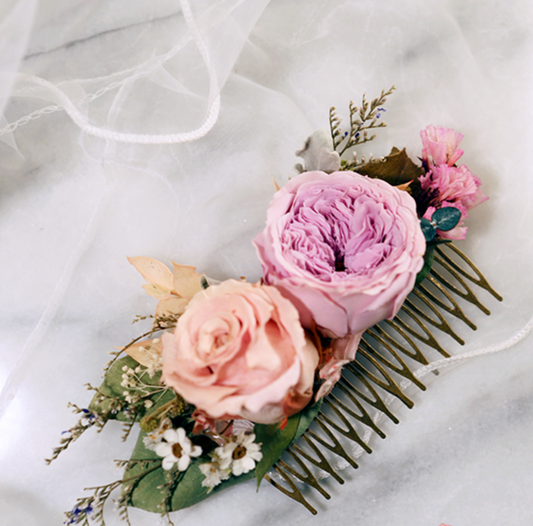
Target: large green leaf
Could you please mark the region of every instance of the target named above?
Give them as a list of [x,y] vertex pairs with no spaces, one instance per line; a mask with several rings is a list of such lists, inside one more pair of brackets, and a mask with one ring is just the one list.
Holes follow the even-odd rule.
[[299,415],[298,426],[294,437],[291,443],[295,442],[299,438],[303,435],[319,412],[322,405],[323,399],[321,399],[314,404],[310,405],[302,411]]
[[282,430],[279,423],[267,425],[263,424],[256,424],[254,427],[254,432],[256,436],[256,442],[261,444],[262,459],[257,464],[255,469],[258,488],[265,475],[280,457],[283,452],[291,443],[298,429],[299,415],[297,414],[289,418]]
[[[99,387],[99,391],[102,395],[116,399],[125,402],[124,392],[126,389],[121,385],[124,365],[134,369],[140,364],[129,356],[125,356],[114,363],[107,372],[103,382]],[[106,398],[102,401],[98,401],[99,395],[95,394],[89,406],[89,409],[103,416],[107,419],[115,419],[121,421],[131,421],[131,417],[122,410],[117,412],[110,411],[114,402],[110,399]],[[162,405],[170,401],[175,395],[172,390],[167,390],[162,394],[159,390],[151,398],[154,405],[150,408],[150,413]],[[142,377],[144,383],[156,387],[160,387],[160,381],[161,373],[157,372],[151,379],[145,372]]]
[[424,256],[424,265],[417,275],[415,283],[415,286],[421,283],[425,278],[431,269],[434,259],[434,254],[436,247],[440,244],[450,243],[452,240],[442,239],[434,239],[426,244],[426,250]]
[[[125,485],[129,485],[133,480],[135,483],[130,499],[130,505],[149,511],[156,512],[164,511],[157,507],[164,500],[164,493],[157,487],[166,483],[164,472],[160,464],[161,458],[153,451],[145,448],[143,440],[146,436],[146,432],[140,431],[137,442],[130,460],[152,460],[156,461],[144,464],[133,463],[125,470],[123,479]],[[158,469],[151,471],[155,466]]]
[[375,161],[356,167],[356,172],[374,178],[378,178],[383,180],[394,186],[404,184],[417,179],[424,174],[423,169],[412,161],[407,154],[405,148],[401,150],[393,146],[390,154],[384,158],[384,161]]
[[262,459],[258,463],[255,470],[258,488],[264,477],[271,467],[275,464],[286,449],[305,432],[320,410],[322,399],[320,401],[312,405],[307,406],[304,410],[288,418],[287,422],[282,430],[279,423],[270,425],[258,424],[254,425],[254,432],[256,436],[256,442],[261,444]]
[[245,481],[255,478],[255,471],[251,471],[238,477],[232,476],[217,486],[208,494],[208,488],[202,486],[202,481],[204,480],[204,476],[199,467],[201,463],[207,461],[205,460],[195,460],[185,473],[183,478],[178,485],[172,499],[172,510],[177,510],[189,507],[201,501],[218,492]]
[[426,251],[424,255],[424,264],[422,268],[417,275],[415,283],[415,286],[421,283],[425,278],[431,269],[433,262],[434,257],[435,245],[429,245],[429,243],[426,247]]
[[[171,509],[166,511],[174,511],[191,506],[222,490],[255,477],[254,471],[236,477],[232,476],[217,486],[209,493],[207,487],[202,486],[204,476],[199,468],[200,464],[211,460],[204,457],[200,457],[193,460],[187,470],[183,474],[174,470],[173,475],[179,478],[170,501]],[[124,478],[127,484],[134,482],[134,486],[131,496],[130,505],[152,512],[165,512],[159,505],[164,501],[164,491],[158,487],[167,483],[165,472],[159,464],[150,462],[145,464],[134,464],[125,471]],[[131,458],[133,460],[162,460],[154,452],[145,448],[143,440],[147,433],[141,432]]]

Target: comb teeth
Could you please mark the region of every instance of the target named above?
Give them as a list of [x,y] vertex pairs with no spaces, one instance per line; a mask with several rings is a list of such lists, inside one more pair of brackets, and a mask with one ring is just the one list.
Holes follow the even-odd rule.
[[503,299],[490,285],[474,264],[457,248],[450,243],[437,248],[432,269],[424,281],[413,290],[394,319],[381,322],[365,332],[360,343],[356,359],[344,368],[342,377],[331,394],[325,397],[322,408],[311,426],[296,443],[289,447],[274,466],[274,471],[265,476],[266,480],[283,493],[301,504],[314,515],[317,511],[306,498],[315,493],[329,500],[331,495],[318,483],[320,479],[330,476],[340,484],[344,483],[334,466],[339,463],[357,468],[356,458],[372,451],[368,444],[373,433],[383,439],[387,437],[378,424],[385,417],[398,425],[399,419],[389,410],[390,401],[395,398],[410,409],[415,404],[405,393],[406,385],[414,385],[423,392],[427,387],[413,374],[419,365],[430,364],[424,353],[437,353],[446,358],[451,356],[442,346],[433,332],[450,336],[458,345],[464,345],[464,341],[452,326],[458,320],[471,329],[477,330],[476,326],[467,316],[458,303],[467,302],[488,316],[491,312],[482,304],[472,289],[471,285],[486,291],[498,301]]

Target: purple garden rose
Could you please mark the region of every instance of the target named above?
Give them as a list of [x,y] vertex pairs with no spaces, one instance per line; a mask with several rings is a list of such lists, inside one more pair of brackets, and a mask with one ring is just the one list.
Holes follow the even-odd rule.
[[357,335],[381,320],[395,316],[415,282],[416,275],[422,267],[425,242],[419,223],[414,200],[407,192],[399,190],[385,182],[350,172],[306,172],[294,178],[276,193],[268,209],[267,226],[254,240],[263,269],[265,282],[278,288],[298,309],[303,327],[317,326],[326,336],[342,338],[349,334]]

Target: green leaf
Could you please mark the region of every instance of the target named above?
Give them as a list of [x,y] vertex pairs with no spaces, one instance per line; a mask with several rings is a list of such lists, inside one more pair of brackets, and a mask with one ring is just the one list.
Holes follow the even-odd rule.
[[416,277],[415,286],[421,283],[425,278],[431,269],[433,263],[434,257],[434,252],[437,245],[431,244],[426,245],[426,251],[424,255],[424,263],[423,267],[419,272]]
[[172,511],[189,507],[223,490],[245,481],[255,478],[255,471],[253,470],[237,477],[232,475],[228,480],[223,481],[208,493],[208,488],[201,485],[205,477],[199,468],[200,464],[206,461],[206,459],[194,461],[185,473],[182,479],[178,485],[172,499]]
[[378,178],[383,180],[394,186],[404,184],[417,179],[424,174],[422,167],[416,165],[409,157],[406,152],[405,148],[400,151],[397,147],[393,147],[390,154],[385,157],[384,161],[373,161],[356,168],[356,172],[374,178]]
[[282,431],[279,423],[270,425],[258,424],[254,425],[254,432],[256,436],[256,442],[262,444],[261,449],[263,456],[256,466],[255,470],[258,489],[262,480],[270,468],[275,464],[286,449],[305,432],[318,413],[322,404],[322,400],[312,405],[308,405],[305,409],[289,418],[286,424]]
[[[126,366],[133,368],[138,367],[138,362],[129,356],[125,356],[114,363],[107,372],[103,382],[99,388],[99,392],[103,395],[117,399],[126,402],[123,393],[126,389],[120,385],[123,373],[122,368]],[[130,421],[131,419],[122,410],[116,413],[112,411],[113,401],[107,398],[100,402],[98,400],[100,394],[96,393],[89,405],[89,409],[105,416],[105,418],[123,421]]]
[[303,411],[299,413],[299,420],[297,429],[292,441],[291,444],[295,442],[299,438],[303,435],[319,412],[322,405],[323,399],[321,399],[314,404],[307,406]]
[[154,451],[148,450],[144,445],[143,439],[147,434],[141,431],[131,458],[133,460],[155,460],[144,465],[140,464],[134,464],[125,471],[124,476],[125,485],[135,483],[130,496],[130,505],[147,511],[160,513],[166,511],[158,506],[163,503],[165,496],[164,490],[157,487],[168,483],[165,475],[170,474],[176,478],[177,483],[170,501],[170,512],[192,506],[214,494],[227,488],[255,477],[254,470],[238,477],[232,476],[217,486],[209,493],[207,487],[202,486],[204,476],[199,467],[201,463],[210,461],[204,457],[193,459],[188,469],[182,473],[177,471],[165,472],[159,463],[161,457],[157,456]]
[[440,244],[451,243],[451,240],[445,239],[434,239],[426,244],[426,251],[424,255],[424,265],[417,275],[415,283],[415,286],[421,283],[425,278],[431,269],[433,262],[434,258],[434,254],[436,247]]
[[437,229],[443,231],[448,231],[452,229],[457,225],[461,218],[461,211],[454,207],[446,207],[436,210],[433,215],[432,220],[436,223]]
[[265,475],[272,466],[279,458],[283,452],[291,443],[298,429],[299,415],[297,414],[289,418],[285,426],[282,430],[279,423],[269,425],[263,424],[256,424],[254,427],[254,432],[256,436],[256,442],[261,444],[262,459],[257,464],[255,470],[258,488]]
[[[99,388],[101,394],[115,399],[121,401],[127,406],[127,403],[123,394],[126,389],[121,385],[123,372],[122,367],[127,366],[134,369],[140,364],[128,355],[116,361],[112,366],[111,366]],[[121,421],[131,421],[130,415],[122,410],[115,412],[112,410],[114,401],[106,397],[102,402],[98,402],[99,394],[95,394],[89,405],[89,409],[101,415],[107,419],[115,419]],[[162,394],[160,390],[150,398],[154,404],[150,410],[152,412],[162,405],[170,401],[175,395],[173,391],[169,389]],[[157,372],[151,379],[147,373],[142,375],[143,382],[154,387],[160,387],[160,381],[161,373]]]
[[420,225],[425,238],[426,242],[428,242],[432,241],[435,237],[437,232],[436,229],[428,219],[422,218],[420,221]]
[[140,431],[137,442],[130,460],[153,460],[154,462],[143,464],[133,463],[125,470],[123,480],[123,487],[134,482],[134,487],[130,496],[130,505],[149,511],[156,512],[161,512],[158,506],[164,498],[164,493],[156,487],[166,483],[163,470],[160,462],[162,459],[153,451],[147,449],[144,445],[143,440],[147,433]]

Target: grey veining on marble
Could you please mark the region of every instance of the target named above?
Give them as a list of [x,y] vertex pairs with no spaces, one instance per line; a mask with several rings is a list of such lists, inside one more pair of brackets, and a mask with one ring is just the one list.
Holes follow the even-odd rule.
[[[386,127],[361,154],[384,155],[396,144],[415,157],[420,153],[419,131],[429,124],[453,127],[463,133],[464,163],[481,178],[489,201],[470,213],[468,238],[460,244],[504,298],[501,304],[480,295],[493,312],[489,318],[471,309],[479,330],[460,329],[465,348],[449,343],[454,354],[502,342],[522,327],[533,315],[533,208],[533,61],[532,6],[530,2],[408,0],[404,2],[315,0],[297,1],[271,0],[264,10],[245,1],[225,30],[216,32],[218,11],[198,20],[221,81],[221,112],[215,127],[199,141],[170,146],[117,144],[87,135],[61,109],[19,125],[12,135],[19,151],[0,141],[0,353],[0,516],[5,526],[61,525],[63,511],[73,506],[84,487],[109,482],[120,476],[111,460],[129,457],[135,439],[120,443],[120,426],[109,425],[101,434],[88,433],[48,468],[43,461],[75,419],[66,407],[68,400],[84,406],[91,396],[82,387],[87,382],[98,383],[107,352],[138,334],[130,320],[155,308],[126,256],[142,255],[194,265],[216,279],[243,275],[258,280],[261,271],[250,241],[263,226],[275,178],[280,185],[294,175],[295,153],[314,130],[327,127],[328,109],[334,104],[345,119],[349,100],[358,101],[365,91],[370,98],[395,83],[398,89],[387,104]],[[257,494],[253,482],[237,486],[175,516],[181,526],[349,524],[371,526],[489,526],[530,524],[532,517],[533,354],[531,336],[507,351],[470,360],[433,380],[425,393],[414,394],[415,408],[398,410],[401,424],[386,426],[387,440],[372,439],[373,454],[361,457],[359,470],[343,470],[348,482],[342,486],[326,481],[332,500],[312,500],[321,509],[315,518],[265,483]],[[204,120],[209,90],[208,75],[191,43],[150,77],[122,84],[89,103],[82,98],[116,79],[113,75],[148,61],[176,45],[186,28],[177,2],[41,0],[19,71],[62,84],[94,125],[139,133],[180,132],[192,129]],[[56,102],[42,97],[14,96],[4,109],[8,123]],[[134,509],[134,525],[158,524],[158,518]],[[208,5],[221,10],[228,2],[199,1],[192,9],[195,16]],[[120,523],[110,510],[108,525]]]

